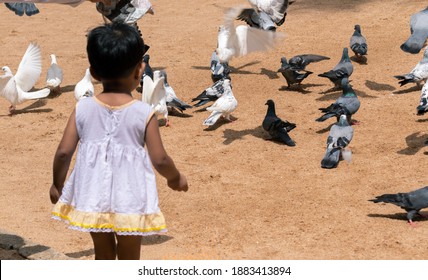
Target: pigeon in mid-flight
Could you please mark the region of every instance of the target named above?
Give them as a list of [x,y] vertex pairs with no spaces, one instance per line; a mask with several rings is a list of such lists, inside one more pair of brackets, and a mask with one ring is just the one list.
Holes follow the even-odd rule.
[[348,48],[344,47],[341,59],[337,65],[331,70],[327,72],[318,75],[318,76],[327,78],[332,82],[334,83],[336,87],[340,87],[341,86],[341,82],[344,77],[350,77],[353,72],[353,66],[350,60],[348,53]]
[[262,12],[258,12],[254,9],[250,8],[246,8],[241,11],[241,12],[236,19],[244,21],[251,27],[258,28],[263,30],[276,31],[276,27],[275,24],[272,20],[266,13]]
[[220,97],[222,96],[224,92],[227,87],[231,86],[231,82],[229,78],[225,78],[215,82],[212,86],[206,89],[200,94],[196,97],[192,99],[192,102],[199,102],[195,104],[194,103],[194,107],[199,107],[204,105],[209,102],[215,101]]
[[281,66],[278,70],[283,76],[286,80],[289,88],[290,87],[295,84],[301,84],[301,82],[313,72],[305,70],[306,66],[312,62],[316,62],[331,59],[324,56],[309,54],[305,54],[301,55],[297,55],[293,57],[288,61],[285,56],[281,58]]
[[25,15],[30,16],[37,14],[40,12],[34,3],[14,3],[10,2],[12,3],[4,3],[7,8],[12,11],[15,12],[16,15],[21,16]]
[[341,115],[346,115],[348,123],[352,124],[351,119],[352,115],[356,113],[360,106],[360,102],[355,92],[352,87],[349,83],[348,78],[344,78],[341,85],[343,93],[335,102],[326,108],[322,108],[318,109],[324,114],[319,118],[315,121],[322,122],[332,117],[336,117],[338,121]]
[[294,2],[295,1],[283,0],[248,0],[249,2],[255,10],[259,13],[263,13],[267,15],[270,19],[272,21],[278,26],[280,26],[284,23],[287,13],[288,6]]
[[51,65],[47,72],[46,80],[46,84],[48,88],[52,91],[60,92],[60,86],[63,79],[63,72],[60,66],[58,65],[56,57],[54,54],[50,54],[51,60]]
[[419,53],[423,47],[428,37],[428,7],[423,10],[419,12],[412,15],[410,21],[410,27],[411,35],[400,47],[403,51],[408,53],[415,54]]
[[354,32],[350,39],[350,47],[352,51],[353,51],[357,58],[361,58],[362,56],[367,55],[368,46],[367,43],[366,39],[361,33],[361,29],[360,25],[355,25],[354,30]]
[[149,75],[145,75],[143,79],[142,101],[150,105],[153,109],[156,115],[161,117],[165,119],[165,126],[169,126],[168,111],[166,100],[166,92],[164,84],[164,78],[160,72],[161,71],[154,71],[152,80]]
[[75,86],[74,91],[74,95],[77,102],[83,98],[94,96],[94,86],[91,80],[91,74],[89,69],[88,67],[85,71],[85,75],[84,76]]
[[377,203],[381,202],[394,204],[394,205],[398,206],[403,209],[407,212],[407,220],[410,225],[414,225],[413,219],[416,214],[422,215],[418,212],[422,209],[428,207],[428,186],[409,192],[405,193],[385,194],[378,196],[374,199],[368,200]]
[[418,107],[417,108],[417,115],[422,115],[426,113],[428,109],[428,83],[425,83],[422,89],[421,94],[420,103]]
[[329,169],[337,167],[340,159],[340,155],[349,162],[351,157],[350,150],[344,150],[348,145],[352,139],[354,130],[348,123],[346,115],[341,115],[339,121],[331,127],[327,141],[327,147],[326,152],[321,162],[321,167],[324,168]]
[[212,80],[214,83],[221,79],[226,78],[230,79],[229,73],[231,72],[231,71],[227,62],[225,62],[221,63],[220,60],[217,55],[216,51],[213,51],[210,61],[211,76]]
[[226,11],[225,15],[224,24],[219,29],[217,47],[216,52],[221,63],[228,62],[234,57],[240,57],[252,52],[261,51],[265,51],[271,48],[273,48],[277,38],[282,37],[278,32],[267,31],[251,27],[247,25],[240,25],[235,27],[234,20],[241,12],[243,8],[231,8]]
[[224,117],[226,120],[231,121],[230,118],[231,113],[236,109],[238,103],[236,99],[233,94],[232,89],[230,85],[230,80],[225,79],[224,84],[224,91],[223,95],[216,100],[214,104],[207,108],[205,110],[212,112],[209,116],[203,123],[203,125],[210,126],[214,125],[220,117]]
[[408,83],[415,83],[419,86],[422,81],[426,81],[428,77],[428,47],[426,47],[424,51],[424,54],[422,60],[415,66],[411,72],[408,74],[393,76],[399,80],[400,87]]
[[127,0],[123,1],[117,0],[113,0],[111,1],[101,1],[97,2],[96,7],[97,11],[103,15],[106,18],[112,22],[119,22],[126,23],[131,25],[136,23],[140,19],[147,13],[153,15],[154,11],[152,5],[149,0]]
[[0,95],[2,96],[10,102],[9,113],[13,114],[17,105],[24,102],[24,101],[43,98],[48,96],[50,92],[49,88],[45,88],[37,91],[29,92],[40,78],[42,68],[41,51],[39,46],[32,42],[28,47],[18,67],[16,74],[14,75],[8,66],[1,67],[5,74],[0,76]]
[[289,132],[296,127],[296,124],[281,120],[276,114],[275,109],[275,104],[273,100],[269,99],[266,103],[268,107],[266,115],[262,123],[263,129],[268,132],[272,139],[280,141],[284,143],[289,146],[296,146],[295,142],[291,139],[288,133]]
[[187,109],[192,108],[192,106],[187,104],[179,99],[176,94],[173,88],[169,84],[167,79],[167,75],[166,71],[162,70],[160,71],[159,72],[159,76],[164,78],[164,86],[166,94],[166,104],[168,108],[174,108],[182,112]]

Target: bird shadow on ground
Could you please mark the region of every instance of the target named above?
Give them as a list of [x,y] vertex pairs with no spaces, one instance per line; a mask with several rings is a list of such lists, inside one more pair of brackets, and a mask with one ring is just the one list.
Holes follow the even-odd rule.
[[224,133],[223,138],[226,138],[225,139],[222,144],[228,145],[232,143],[237,140],[242,140],[245,136],[250,135],[262,139],[266,139],[264,136],[264,132],[263,127],[259,126],[253,129],[247,129],[239,131],[237,130],[230,129],[226,129],[223,133]]
[[327,95],[323,95],[315,99],[318,101],[334,101],[342,95],[342,91],[340,89],[340,93],[339,91],[335,92],[332,94]]
[[315,132],[318,134],[323,134],[330,131],[331,128],[334,124],[335,123],[331,124],[327,127],[319,130]]
[[64,93],[73,92],[75,87],[75,85],[66,85],[68,86],[61,87],[59,91],[57,92],[52,92],[51,90],[51,92],[48,96],[48,98],[55,98],[59,96]]
[[238,118],[231,116],[230,117],[231,121],[229,121],[225,119],[222,117],[219,118],[215,124],[204,129],[204,131],[213,131],[226,124],[233,124],[234,121],[238,120]]
[[13,115],[1,115],[2,117],[7,116],[11,116],[19,114],[36,113],[45,113],[50,112],[53,110],[49,108],[43,109],[37,109],[44,106],[47,104],[47,100],[45,99],[40,99],[36,101],[28,106],[21,109],[15,110]]
[[[396,220],[400,220],[407,221],[407,217],[406,213],[397,213],[393,214],[369,214],[366,216],[373,218],[386,218]],[[420,213],[422,215],[415,215],[413,221],[418,221],[427,220],[426,214]]]
[[370,95],[363,91],[359,90],[355,90],[355,94],[356,93],[358,97],[367,98],[378,98],[378,96],[376,96]]
[[197,109],[194,111],[192,112],[197,113],[206,112],[206,108],[210,106],[208,105],[209,106],[201,107],[202,108],[196,107],[194,108],[198,108],[199,109]]
[[361,65],[367,65],[367,57],[363,56],[364,57],[358,58],[358,57],[354,55],[355,56],[350,57],[350,61],[351,60]]
[[84,257],[91,256],[95,254],[94,249],[87,249],[89,250],[78,251],[80,252],[66,253],[65,255],[71,258],[75,258],[78,259],[82,257]]
[[421,87],[420,87],[416,85],[416,86],[411,87],[411,88],[395,91],[394,90],[393,94],[404,94],[413,92],[418,91],[422,90],[421,89]]
[[265,75],[269,77],[269,79],[278,79],[280,78],[277,72],[275,71],[270,70],[265,68],[261,68],[261,70],[260,74]]
[[[250,71],[242,70],[244,68],[260,63],[260,61],[254,61],[245,64],[238,67],[234,67],[230,66],[229,67],[231,71],[231,74],[249,74],[260,75],[264,73],[255,73]],[[192,69],[201,70],[205,70],[209,71],[212,69],[208,66],[191,66]]]
[[297,86],[293,86],[293,85],[289,87],[287,86],[283,86],[277,90],[282,91],[299,92],[299,93],[306,94],[310,93],[313,91],[306,90],[306,88],[322,86],[321,84],[301,84]]
[[365,84],[368,89],[375,91],[392,91],[396,90],[396,88],[388,84],[383,84],[377,83],[373,81],[366,80]]
[[398,154],[407,155],[414,155],[427,145],[426,141],[427,143],[428,134],[422,134],[419,132],[415,132],[405,138],[406,143],[407,147],[401,150],[397,151]]
[[172,237],[167,235],[161,234],[154,234],[156,235],[152,235],[144,236],[142,238],[141,245],[145,246],[156,245],[164,243],[174,238]]
[[341,94],[342,93],[342,89],[339,87],[333,86],[333,87],[325,91],[318,93],[324,95],[326,95],[324,94],[339,92],[339,90]]
[[418,119],[417,122],[419,123],[423,123],[428,122],[428,119]]
[[168,109],[168,115],[182,118],[188,118],[192,117],[192,115],[182,112],[178,111],[180,110],[172,109]]

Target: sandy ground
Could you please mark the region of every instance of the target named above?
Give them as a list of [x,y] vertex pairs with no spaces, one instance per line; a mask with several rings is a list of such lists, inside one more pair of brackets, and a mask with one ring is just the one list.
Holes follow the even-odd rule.
[[[158,179],[160,205],[167,219],[169,232],[165,235],[144,238],[141,249],[144,259],[428,259],[428,244],[421,242],[428,235],[428,221],[419,219],[417,228],[412,228],[406,222],[405,213],[396,206],[375,204],[366,201],[379,194],[408,191],[425,186],[428,148],[423,144],[427,138],[427,117],[415,115],[421,91],[413,84],[400,88],[393,75],[408,73],[423,56],[403,53],[399,47],[409,34],[409,17],[426,7],[426,1],[334,0],[299,0],[289,8],[286,24],[277,30],[287,35],[274,50],[231,60],[233,89],[239,104],[233,116],[238,119],[232,123],[223,123],[208,131],[201,125],[208,113],[190,109],[187,116],[171,116],[172,127],[160,127],[167,150],[190,182],[189,193],[176,193],[167,188],[165,180]],[[0,98],[0,213],[1,227],[77,259],[92,259],[94,255],[89,234],[68,230],[64,224],[50,219],[51,206],[48,195],[51,179],[52,159],[68,117],[75,105],[73,94],[74,85],[81,79],[88,64],[85,51],[85,33],[103,21],[90,2],[76,8],[58,5],[40,4],[41,13],[30,18],[18,17],[1,5],[0,64],[9,66],[15,71],[30,41],[35,41],[41,46],[43,54],[43,74],[35,88],[42,88],[50,61],[49,54],[55,53],[65,73],[61,96],[18,105],[19,115],[8,116],[8,103]],[[167,70],[169,80],[179,97],[188,102],[211,84],[209,58],[216,45],[217,28],[222,22],[225,8],[247,3],[243,0],[191,1],[153,0],[156,16],[147,15],[138,23],[150,48],[152,67]],[[354,138],[350,145],[354,155],[350,165],[343,161],[334,171],[320,168],[329,127],[333,120],[320,123],[313,121],[320,115],[317,109],[333,102],[342,92],[330,91],[332,83],[316,75],[332,68],[340,59],[342,49],[347,46],[354,27],[358,22],[369,43],[368,64],[355,63],[351,82],[362,103],[359,112],[353,117],[362,123],[355,127]],[[282,56],[290,57],[304,52],[328,56],[331,60],[308,65],[308,70],[315,72],[305,80],[303,92],[287,90],[284,78],[276,73]],[[280,118],[297,123],[297,128],[290,133],[298,146],[290,147],[265,140],[268,136],[260,126],[266,112],[266,99],[274,99]]]

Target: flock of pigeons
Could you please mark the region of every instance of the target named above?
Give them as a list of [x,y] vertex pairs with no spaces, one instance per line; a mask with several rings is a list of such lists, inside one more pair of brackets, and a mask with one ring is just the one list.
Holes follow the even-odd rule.
[[[231,115],[237,107],[238,103],[232,91],[229,62],[232,58],[242,56],[255,51],[264,51],[274,47],[276,40],[282,36],[275,30],[284,23],[289,5],[295,1],[281,0],[248,0],[253,8],[231,8],[226,11],[224,24],[219,27],[216,50],[212,52],[210,68],[213,84],[193,99],[193,107],[179,99],[167,80],[167,73],[163,70],[153,71],[149,63],[150,57],[147,53],[143,59],[147,66],[141,80],[142,101],[151,105],[157,115],[166,120],[166,126],[169,125],[168,113],[172,110],[183,111],[190,108],[203,106],[210,102],[214,103],[204,109],[211,112],[202,125],[213,126],[221,117],[231,122]],[[323,113],[316,121],[322,122],[334,117],[337,122],[330,128],[325,155],[321,161],[321,168],[336,168],[341,157],[347,161],[351,160],[351,152],[347,148],[353,137],[354,132],[352,116],[360,109],[360,102],[349,81],[354,69],[348,54],[348,48],[344,47],[340,61],[332,70],[318,75],[329,79],[337,89],[342,89],[342,95],[328,107],[318,109]],[[51,65],[46,76],[46,88],[36,91],[29,92],[39,79],[41,72],[41,53],[38,45],[31,42],[14,76],[8,66],[3,66],[4,75],[0,76],[0,94],[11,103],[9,110],[13,115],[16,105],[28,100],[47,97],[52,91],[60,92],[60,85],[63,77],[61,68],[58,66],[55,55],[51,54]],[[288,60],[282,56],[279,71],[283,76],[289,87],[300,87],[303,80],[313,73],[305,68],[311,63],[331,59],[325,56],[310,54],[296,55]],[[407,193],[381,195],[370,201],[392,203],[406,210],[409,223],[413,225],[413,217],[423,208],[428,207],[428,187]],[[266,100],[267,110],[262,126],[274,140],[280,141],[289,146],[296,145],[289,135],[290,131],[296,128],[296,124],[280,119],[276,114],[274,100]],[[400,46],[402,50],[414,54],[420,53],[428,36],[428,7],[410,17],[411,34],[408,40]],[[417,109],[418,114],[424,114],[428,109],[428,47],[426,47],[422,59],[410,73],[396,76],[401,86],[411,83],[425,83],[422,89],[420,103]],[[368,47],[366,39],[362,34],[360,25],[355,25],[354,31],[350,39],[350,47],[357,60],[365,61]],[[95,94],[88,68],[83,79],[76,84],[74,92],[76,101]],[[244,20],[248,24],[235,26],[235,20]]]

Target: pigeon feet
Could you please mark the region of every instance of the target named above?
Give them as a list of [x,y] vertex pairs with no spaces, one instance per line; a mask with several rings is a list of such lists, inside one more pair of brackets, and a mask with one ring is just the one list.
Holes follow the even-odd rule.
[[16,109],[14,105],[11,105],[9,108],[9,114],[11,115],[15,114],[15,109]]
[[411,220],[408,221],[408,222],[411,227],[416,228],[417,226],[417,224]]

